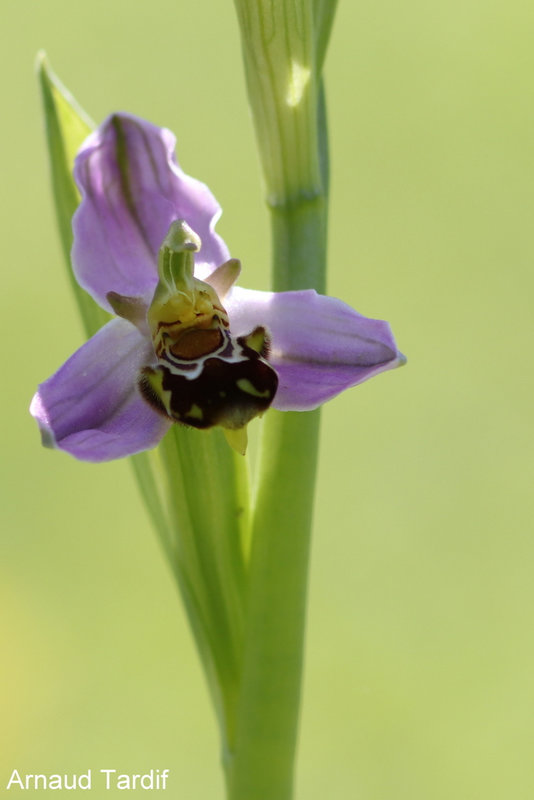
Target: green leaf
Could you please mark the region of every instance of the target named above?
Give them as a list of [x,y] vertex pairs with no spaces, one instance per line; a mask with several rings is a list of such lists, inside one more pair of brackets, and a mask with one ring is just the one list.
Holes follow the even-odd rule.
[[313,6],[314,18],[314,26],[316,38],[316,57],[318,73],[320,74],[322,70],[337,7],[338,0],[314,0]]
[[227,443],[220,428],[203,431],[176,425],[169,430],[156,451],[162,463],[162,484],[167,493],[167,505],[174,532],[174,566],[207,678],[221,730],[224,762],[230,762],[235,742],[235,718],[242,662],[246,583],[246,548],[250,533],[250,502],[246,459],[234,452]]
[[[144,501],[182,595],[219,721],[225,762],[230,761],[235,737],[235,718],[242,659],[246,574],[245,545],[250,535],[250,506],[247,461],[232,451],[219,430],[203,432],[173,425],[157,449],[135,455],[130,459]],[[38,74],[42,94],[53,192],[60,236],[69,276],[87,336],[92,335],[110,318],[77,283],[71,268],[70,257],[73,238],[71,221],[81,199],[72,176],[74,160],[79,147],[95,126],[50,69],[43,53],[38,60]]]
[[83,141],[94,128],[94,124],[51,70],[44,53],[39,53],[37,63],[37,69],[42,98],[52,186],[59,232],[69,278],[79,309],[87,336],[93,335],[110,317],[77,283],[72,271],[70,256],[73,237],[71,224],[73,215],[80,201],[80,197],[72,175],[74,160],[77,152]]

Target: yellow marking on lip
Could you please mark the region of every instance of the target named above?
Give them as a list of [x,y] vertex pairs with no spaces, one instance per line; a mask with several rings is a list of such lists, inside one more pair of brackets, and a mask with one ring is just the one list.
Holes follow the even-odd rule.
[[204,414],[201,408],[197,404],[193,404],[190,408],[186,413],[185,416],[189,417],[194,419],[203,420]]
[[258,326],[249,334],[243,337],[245,345],[261,355],[265,355],[265,351],[269,349],[269,338],[264,327]]
[[242,391],[254,397],[263,398],[268,398],[271,394],[269,389],[262,391],[257,390],[248,378],[241,378],[236,381],[237,387]]
[[141,373],[141,388],[143,395],[148,402],[153,405],[158,406],[158,400],[165,409],[166,413],[172,417],[171,404],[171,391],[163,389],[163,374],[161,369],[154,369],[150,367],[145,367]]

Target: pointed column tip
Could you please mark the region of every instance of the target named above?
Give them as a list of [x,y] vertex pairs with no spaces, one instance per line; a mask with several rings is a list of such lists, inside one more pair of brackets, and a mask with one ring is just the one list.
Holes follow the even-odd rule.
[[183,219],[173,220],[162,246],[174,252],[183,252],[185,251],[198,252],[201,246],[201,241],[199,237],[189,226]]

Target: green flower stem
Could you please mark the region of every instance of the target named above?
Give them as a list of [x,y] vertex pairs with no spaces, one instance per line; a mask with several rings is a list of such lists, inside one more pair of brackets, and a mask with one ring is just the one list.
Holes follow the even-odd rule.
[[[271,236],[273,252],[277,255],[273,258],[272,271],[272,284],[274,292],[314,287],[318,292],[324,292],[326,281],[324,267],[326,252],[327,198],[323,195],[318,195],[309,201],[306,197],[300,204],[291,203],[285,207],[279,206],[271,208]],[[288,262],[292,267],[287,269]]]
[[229,800],[288,800],[292,797],[294,766],[301,687],[308,566],[319,426],[319,412],[301,414],[270,411],[265,421],[260,487],[255,508],[251,559],[244,660],[235,754],[227,774]]
[[[319,433],[319,412],[292,413],[270,410],[263,425],[259,489],[254,510],[248,587],[243,669],[238,709],[236,747],[227,775],[228,800],[290,800],[292,794],[301,687],[309,553]],[[313,280],[319,289],[324,285],[326,241],[326,197],[319,197],[312,201],[272,210],[273,246],[273,283],[277,290],[309,287]]]
[[[294,770],[301,693],[309,554],[319,435],[319,413],[282,413],[270,410],[263,425],[259,488],[253,515],[251,555],[249,565],[242,675],[237,716],[236,747],[226,773],[229,800],[290,800],[293,796]],[[267,203],[271,213],[272,249],[272,289],[278,291],[313,288],[325,292],[328,195],[328,149],[325,102],[321,72],[336,5],[335,0],[235,0],[242,36],[247,83],[265,181]]]

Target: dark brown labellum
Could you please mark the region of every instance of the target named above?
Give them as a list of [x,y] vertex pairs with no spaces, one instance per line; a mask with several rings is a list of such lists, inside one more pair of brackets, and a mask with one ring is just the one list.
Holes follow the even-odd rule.
[[[169,416],[176,421],[200,429],[209,428],[218,425],[230,429],[240,429],[255,417],[266,411],[273,401],[278,385],[278,376],[262,355],[268,350],[267,337],[263,329],[258,328],[247,336],[234,339],[226,331],[224,336],[217,330],[204,331],[194,330],[184,335],[170,348],[166,358],[161,358],[155,368],[147,367],[142,370],[139,383],[141,393],[154,409]],[[195,369],[190,362],[181,366],[179,360],[187,361],[192,357],[196,358]],[[209,355],[198,357],[211,342],[212,348]],[[218,350],[217,355],[213,355],[213,350]]]

